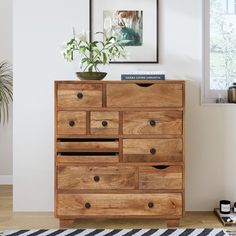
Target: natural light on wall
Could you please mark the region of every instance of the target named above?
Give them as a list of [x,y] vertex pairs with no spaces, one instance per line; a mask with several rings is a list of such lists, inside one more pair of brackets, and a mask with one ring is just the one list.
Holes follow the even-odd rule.
[[236,82],[236,0],[210,0],[210,26],[210,41],[209,39],[210,46],[209,65],[210,69],[209,73],[210,77],[209,86],[210,90],[227,90],[231,86],[233,82]]

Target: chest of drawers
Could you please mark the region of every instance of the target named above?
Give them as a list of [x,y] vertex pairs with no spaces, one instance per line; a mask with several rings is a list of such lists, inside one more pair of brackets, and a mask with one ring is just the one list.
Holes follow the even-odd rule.
[[154,218],[166,220],[168,226],[178,227],[180,218],[184,215],[184,110],[185,85],[183,81],[69,81],[55,81],[55,216],[59,218],[61,227],[72,227],[76,219],[85,218]]

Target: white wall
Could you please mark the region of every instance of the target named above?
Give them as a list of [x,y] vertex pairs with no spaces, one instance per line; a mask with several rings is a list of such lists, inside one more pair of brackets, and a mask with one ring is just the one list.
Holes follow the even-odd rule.
[[[71,33],[72,25],[80,30],[88,28],[88,11],[87,0],[34,0],[14,1],[14,71],[15,75],[14,114],[14,211],[53,211],[53,81],[63,79],[74,79],[74,66],[64,62],[60,55],[60,46]],[[161,63],[157,65],[110,65],[107,69],[109,74],[107,79],[120,79],[120,72],[137,69],[144,69],[165,70],[169,79],[187,79],[186,106],[186,199],[187,210],[212,210],[221,198],[227,198],[231,200],[236,200],[236,191],[234,179],[234,167],[236,163],[234,144],[236,140],[235,124],[236,110],[234,106],[225,107],[213,106],[200,106],[200,84],[202,77],[202,5],[200,0],[160,0],[160,55]]]
[[[13,160],[12,153],[12,106],[10,109],[10,115],[8,124],[4,125],[0,124],[0,184],[7,183],[11,183],[12,169],[12,158]],[[12,0],[0,0],[0,61],[6,60],[10,63],[12,63]]]

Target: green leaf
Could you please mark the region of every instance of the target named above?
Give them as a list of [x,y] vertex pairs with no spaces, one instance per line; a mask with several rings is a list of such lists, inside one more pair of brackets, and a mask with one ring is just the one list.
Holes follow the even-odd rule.
[[101,53],[99,49],[97,48],[94,49],[94,51],[98,54],[96,55],[101,55]]
[[107,62],[107,57],[106,53],[103,52],[102,55],[103,53],[103,64],[105,65]]
[[13,91],[12,76],[12,70],[8,63],[4,61],[0,63],[0,122],[1,122],[5,123],[8,119],[9,115],[9,105],[10,103],[13,99],[13,94],[12,89]]

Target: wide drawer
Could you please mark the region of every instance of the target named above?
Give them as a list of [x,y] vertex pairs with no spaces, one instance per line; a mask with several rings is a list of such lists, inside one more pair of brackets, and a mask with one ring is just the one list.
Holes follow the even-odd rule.
[[69,111],[71,112],[63,111],[59,111],[58,114],[57,132],[59,135],[68,134],[86,134],[86,112],[75,112]]
[[126,134],[132,134],[136,135],[143,134],[156,134],[177,135],[181,135],[182,133],[182,128],[183,130],[182,123],[183,115],[181,111],[159,111],[157,112],[124,112],[123,117],[123,133]]
[[96,107],[102,107],[102,85],[100,84],[59,84],[58,87],[58,107],[59,109],[68,108],[73,109],[77,108]]
[[[128,84],[107,84],[107,106],[110,107],[154,107],[158,108],[171,107],[178,107],[178,108],[183,106],[183,87],[182,83],[161,83],[155,84],[157,83],[149,84],[134,84],[136,83]],[[124,94],[129,95],[124,97]]]
[[58,166],[58,189],[69,190],[110,190],[121,189],[119,190],[126,189],[135,189],[135,184],[137,177],[136,178],[137,173],[136,168],[132,167],[105,166]]
[[182,139],[124,139],[123,142],[123,155],[124,161],[129,162],[178,162],[182,161],[183,145]]
[[165,190],[169,189],[174,190],[182,190],[183,188],[183,173],[182,166],[154,166],[152,167],[139,167],[139,189],[150,190]]
[[119,141],[115,139],[59,139],[57,143],[57,152],[66,152],[66,153],[70,152],[74,153],[87,152],[87,153],[94,152],[118,152],[119,150]]
[[119,132],[119,113],[117,112],[91,112],[90,129],[91,134],[96,134],[94,135],[101,134],[118,134]]
[[168,216],[173,217],[178,217],[182,215],[182,195],[177,193],[169,193],[167,194],[59,194],[58,197],[57,212],[58,216],[69,216],[73,217],[84,216],[98,216],[96,215],[105,216],[155,216],[164,217]]

